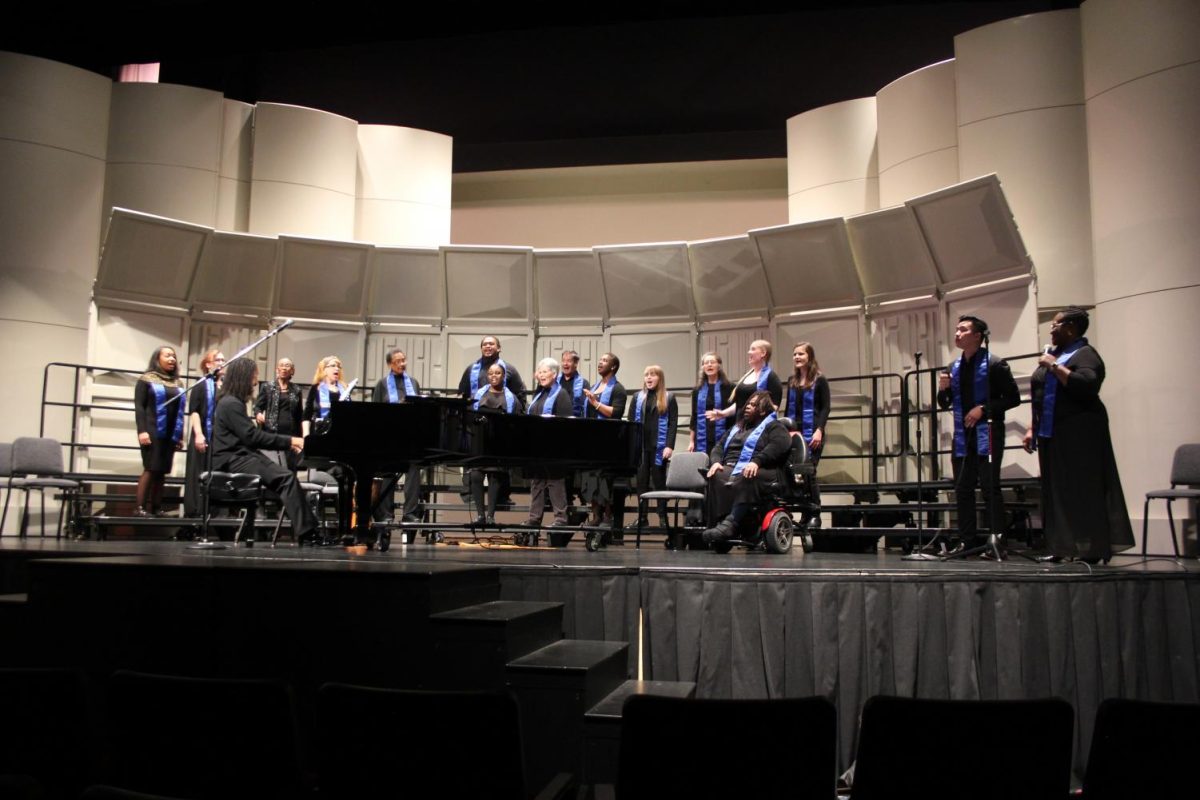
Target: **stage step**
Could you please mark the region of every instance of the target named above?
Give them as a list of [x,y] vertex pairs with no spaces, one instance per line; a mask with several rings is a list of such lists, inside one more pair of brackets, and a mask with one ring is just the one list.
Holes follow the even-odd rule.
[[582,782],[587,785],[604,784],[616,784],[623,705],[630,696],[642,694],[680,698],[693,698],[697,687],[694,682],[650,681],[628,680],[586,712],[584,721],[583,764]]
[[4,646],[0,648],[0,667],[20,666],[29,655],[27,651],[27,638],[29,622],[28,595],[24,593],[0,594],[0,641],[4,642]]
[[558,602],[514,601],[499,600],[431,615],[436,672],[447,688],[502,688],[505,684],[507,664],[563,638],[563,604]]
[[526,743],[526,774],[529,785],[544,785],[559,771],[582,775],[582,755],[584,715],[625,681],[629,647],[628,643],[563,639],[515,660],[508,665],[509,685],[517,697],[521,712],[523,729],[529,733]]

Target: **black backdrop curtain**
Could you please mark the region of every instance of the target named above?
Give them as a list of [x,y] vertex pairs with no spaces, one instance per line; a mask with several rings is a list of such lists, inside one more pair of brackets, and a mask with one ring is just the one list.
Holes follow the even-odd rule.
[[[736,698],[827,696],[839,710],[839,758],[843,768],[851,762],[861,705],[873,694],[960,699],[1010,699],[1061,696],[1071,702],[1077,713],[1075,763],[1082,773],[1097,706],[1103,698],[1114,696],[1162,701],[1197,702],[1200,697],[1200,582],[1195,576],[1117,573],[1034,576],[1004,580],[946,576],[803,576],[775,574],[701,574],[667,570],[641,570],[641,603],[645,610],[644,651],[646,679],[697,681],[697,697]],[[959,748],[959,743],[908,743],[916,753],[940,744]]]

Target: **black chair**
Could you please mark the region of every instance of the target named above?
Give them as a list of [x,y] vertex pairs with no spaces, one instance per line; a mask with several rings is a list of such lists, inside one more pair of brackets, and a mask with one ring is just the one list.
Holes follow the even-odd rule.
[[[56,537],[61,535],[65,518],[80,488],[79,482],[65,477],[61,445],[56,439],[41,437],[20,437],[12,443],[10,468],[8,475],[8,491],[9,497],[14,489],[24,492],[23,510],[19,526],[19,536],[26,536],[28,521],[29,491],[38,490],[42,498],[41,535],[45,536],[45,489],[61,492],[61,500],[56,532]],[[0,532],[6,522],[8,498],[0,515]]]
[[[229,508],[237,512],[239,524],[234,537],[235,544],[244,540],[246,546],[252,546],[256,538],[255,529],[255,520],[257,509],[264,496],[264,488],[258,475],[246,473],[232,473],[220,471],[204,472],[200,475],[201,492],[208,495],[208,517],[211,522],[213,507]],[[271,538],[272,544],[277,541],[283,515],[281,511]]]
[[[318,786],[321,797],[342,800],[391,796],[524,798],[530,796],[525,787],[520,720],[516,700],[508,693],[379,689],[327,683],[318,692],[316,740],[323,743],[318,765]],[[537,795],[541,797],[561,797],[570,787],[569,776],[560,776]]]
[[119,671],[110,680],[108,698],[112,772],[108,783],[131,791],[197,800],[295,798],[303,792],[306,783],[301,774],[296,717],[292,692],[285,684],[270,680],[186,678]]
[[1067,795],[1070,783],[1074,710],[1063,698],[1003,701],[956,701],[874,696],[863,706],[851,798],[856,799],[919,797],[925,800],[960,800],[965,797],[993,800],[1063,800]]
[[0,775],[9,776],[0,792],[0,797],[25,796],[35,784],[45,798],[74,798],[94,779],[96,766],[94,757],[95,727],[86,681],[81,673],[66,669],[0,669]]
[[1174,499],[1193,500],[1200,499],[1200,488],[1185,488],[1189,487],[1200,487],[1200,444],[1186,444],[1178,446],[1174,454],[1170,480],[1171,488],[1146,492],[1144,505],[1142,555],[1147,556],[1149,506],[1152,499],[1166,499],[1173,548],[1176,557],[1180,556],[1179,543],[1172,508]]
[[826,697],[764,700],[706,700],[634,695],[624,702],[616,794],[618,798],[711,797],[746,798],[769,797],[834,798],[836,780],[836,710]]
[[1089,800],[1111,800],[1143,797],[1154,798],[1178,798],[1195,797],[1197,780],[1190,770],[1191,759],[1200,753],[1200,704],[1161,703],[1113,698],[1103,701],[1098,710],[1083,785],[1083,796]]

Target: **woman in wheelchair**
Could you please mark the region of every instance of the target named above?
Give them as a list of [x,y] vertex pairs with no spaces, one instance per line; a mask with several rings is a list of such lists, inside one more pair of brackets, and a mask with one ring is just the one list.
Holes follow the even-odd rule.
[[739,525],[760,501],[762,487],[781,480],[781,468],[786,466],[791,446],[791,438],[787,427],[776,418],[776,408],[768,391],[757,391],[746,402],[742,419],[710,451],[707,499],[707,519],[720,521],[703,532],[703,540],[710,544],[735,538]]

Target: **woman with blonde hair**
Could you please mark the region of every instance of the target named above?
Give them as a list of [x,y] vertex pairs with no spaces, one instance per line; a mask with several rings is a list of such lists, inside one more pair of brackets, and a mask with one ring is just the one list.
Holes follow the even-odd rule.
[[349,400],[348,387],[341,382],[342,372],[342,361],[338,356],[332,355],[321,359],[318,363],[314,375],[312,385],[306,398],[303,422],[303,436],[309,436],[313,423],[327,418],[334,403],[344,399]]
[[707,411],[724,409],[732,399],[733,385],[726,376],[720,355],[715,352],[707,352],[702,355],[697,383],[692,393],[692,406],[693,410],[688,450],[708,453],[724,434],[727,427],[727,421],[722,417],[711,419],[707,417]]
[[706,412],[706,418],[714,421],[720,418],[740,420],[745,403],[756,391],[767,391],[774,405],[778,407],[782,401],[783,386],[779,378],[770,367],[769,363],[773,347],[769,341],[760,339],[751,342],[747,352],[748,370],[736,383],[732,404],[723,409],[716,409]]
[[[678,421],[678,406],[675,397],[667,391],[664,371],[659,365],[650,365],[644,369],[644,387],[635,397],[629,408],[629,420],[642,425],[642,445],[636,484],[637,494],[648,492],[651,482],[656,490],[664,490],[666,486],[666,469],[673,453],[673,446],[676,438]],[[663,528],[667,528],[666,501],[661,499],[658,506],[659,523]],[[628,527],[634,530],[646,524],[645,518],[640,518]]]

